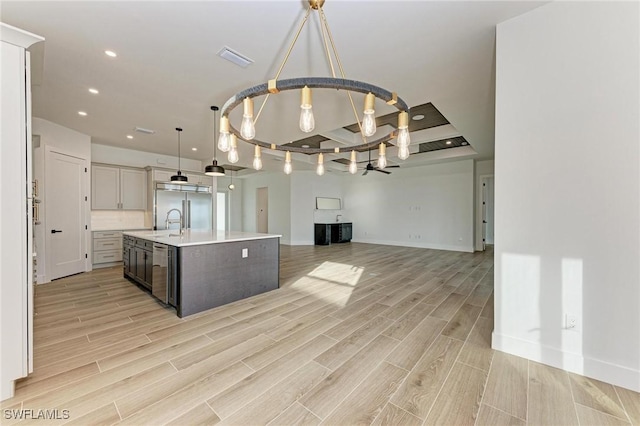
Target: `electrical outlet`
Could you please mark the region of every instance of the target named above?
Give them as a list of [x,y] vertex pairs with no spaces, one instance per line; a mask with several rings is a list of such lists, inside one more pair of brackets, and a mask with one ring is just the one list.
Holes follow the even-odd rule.
[[577,327],[578,318],[574,315],[566,314],[566,323],[565,325],[566,329],[573,329]]
[[242,258],[247,258],[248,256],[248,248],[243,248],[242,251]]

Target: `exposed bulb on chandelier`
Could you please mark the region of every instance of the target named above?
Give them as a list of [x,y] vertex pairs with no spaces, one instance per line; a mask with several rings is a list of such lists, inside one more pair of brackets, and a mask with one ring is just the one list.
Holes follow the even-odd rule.
[[255,126],[253,120],[253,101],[249,98],[245,98],[243,102],[244,111],[243,116],[240,132],[243,139],[248,140],[252,140],[255,136]]
[[292,173],[291,155],[289,151],[287,151],[285,155],[284,173],[288,175]]
[[220,151],[224,152],[228,152],[230,148],[230,143],[229,122],[228,117],[224,116],[220,118],[220,130],[217,147]]
[[239,155],[237,149],[237,141],[236,137],[232,133],[231,138],[230,149],[228,153],[228,161],[233,164],[238,162],[239,160]]
[[312,107],[312,100],[311,89],[306,86],[302,89],[301,96],[301,108],[299,124],[300,130],[306,133],[313,131],[315,127],[315,122]]
[[367,137],[372,136],[376,133],[376,125],[374,105],[375,101],[375,97],[372,93],[368,93],[365,97],[364,111],[364,115],[361,123],[363,136]]
[[398,158],[402,160],[406,160],[409,156],[410,155],[409,150],[410,149],[406,146],[399,146],[398,149]]
[[261,170],[263,166],[263,164],[261,158],[261,150],[260,146],[256,145],[254,151],[253,168],[256,170]]
[[318,157],[318,162],[316,172],[318,176],[320,176],[324,175],[325,171],[325,170],[323,162],[323,155],[321,152]]
[[383,169],[387,166],[386,151],[386,145],[382,142],[379,146],[379,155],[378,159],[377,166],[379,169]]
[[349,173],[354,174],[358,173],[357,172],[356,154],[355,150],[351,150],[351,155],[349,167]]
[[408,112],[401,112],[398,116],[398,127],[397,146],[400,147],[404,146],[408,147],[410,143],[410,135],[408,129]]
[[397,141],[397,145],[400,147],[407,147],[410,143],[410,137],[408,129],[399,129],[398,134]]

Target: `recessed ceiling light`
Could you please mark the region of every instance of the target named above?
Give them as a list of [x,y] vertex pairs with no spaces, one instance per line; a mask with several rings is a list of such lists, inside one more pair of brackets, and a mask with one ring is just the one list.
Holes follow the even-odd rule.
[[447,141],[446,142],[447,145],[451,145],[453,143],[449,140]]
[[460,143],[462,144],[461,145],[465,146],[465,145],[469,144],[465,141],[464,141]]
[[308,148],[311,147],[307,144],[305,144],[300,147],[304,148]]
[[417,114],[412,117],[412,120],[414,120],[418,121],[423,119],[426,117],[422,114]]
[[192,147],[192,151],[197,151],[197,148],[196,147]]
[[78,115],[83,116],[87,116],[87,113],[84,111],[78,111]]
[[93,94],[99,94],[99,91],[97,89],[93,88],[89,88],[88,91]]
[[113,51],[109,50],[105,50],[104,53],[108,56],[113,58],[117,57],[117,54]]
[[133,139],[133,136],[131,135],[126,135],[127,139]]

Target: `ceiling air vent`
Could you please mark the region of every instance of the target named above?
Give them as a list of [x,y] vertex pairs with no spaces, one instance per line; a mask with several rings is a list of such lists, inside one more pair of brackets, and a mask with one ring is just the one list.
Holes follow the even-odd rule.
[[148,129],[140,127],[136,127],[134,130],[139,133],[148,134],[155,134],[155,130]]
[[233,50],[226,46],[225,46],[216,54],[219,56],[243,68],[245,68],[254,62],[253,60]]

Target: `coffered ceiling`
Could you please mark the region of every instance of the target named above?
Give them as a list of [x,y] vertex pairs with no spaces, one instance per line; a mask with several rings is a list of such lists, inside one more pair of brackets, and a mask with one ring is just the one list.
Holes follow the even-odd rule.
[[[209,105],[221,105],[238,91],[273,78],[304,13],[307,1],[233,1],[164,2],[80,1],[58,2],[2,1],[1,21],[45,37],[44,45],[34,49],[44,51],[33,91],[33,115],[90,135],[95,143],[172,155],[177,153],[176,127],[182,127],[182,156],[210,162],[212,151],[213,117]],[[494,133],[495,25],[539,6],[542,2],[386,1],[353,1],[327,0],[324,8],[347,78],[365,81],[397,93],[425,119],[411,122],[413,152],[421,152],[423,143],[461,137],[469,144],[439,150],[438,158],[493,158]],[[317,126],[311,137],[298,129],[299,93],[285,92],[271,97],[256,126],[258,138],[281,144],[294,142],[299,144],[330,143],[348,145],[356,121],[346,95],[332,90],[315,90],[313,99]],[[315,14],[311,16],[280,78],[331,75],[324,56]],[[225,45],[255,61],[244,69],[216,55]],[[380,132],[391,129],[393,108],[378,101],[376,111]],[[240,142],[240,166],[251,166],[253,146]],[[280,168],[283,163],[270,160],[282,154],[264,152],[265,169]],[[406,166],[432,160],[429,152],[409,157]],[[300,154],[294,157],[301,168],[313,168],[314,159]],[[153,130],[152,135],[135,132],[136,126]],[[354,95],[357,108],[361,108],[364,96]],[[105,49],[118,53],[116,58],[105,56]],[[239,115],[230,117],[239,128]],[[98,94],[89,93],[90,87],[99,90]],[[345,167],[338,162],[329,162],[338,167]]]

